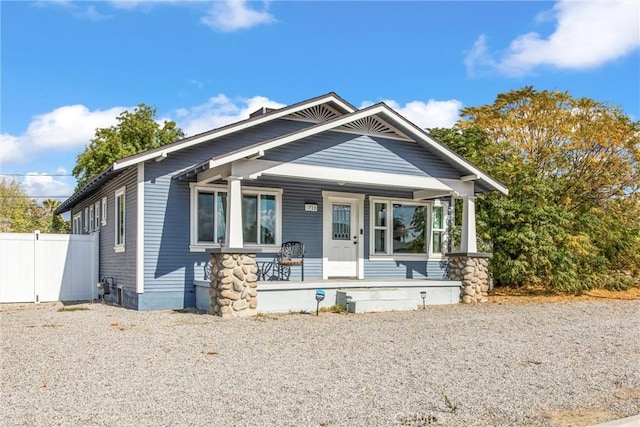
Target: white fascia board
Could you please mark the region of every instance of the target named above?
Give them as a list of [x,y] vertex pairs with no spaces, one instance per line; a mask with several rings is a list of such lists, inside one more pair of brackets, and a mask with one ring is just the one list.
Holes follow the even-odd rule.
[[291,163],[260,160],[249,161],[241,160],[232,163],[232,175],[253,178],[260,175],[265,175],[305,179],[370,185],[381,186],[388,186],[402,188],[413,188],[437,190],[443,193],[450,193],[454,190],[437,178],[421,176],[397,174],[359,170]]
[[355,111],[352,107],[342,101],[334,95],[329,95],[310,102],[301,104],[295,108],[291,109],[285,107],[271,114],[242,123],[222,129],[218,131],[183,143],[168,147],[166,145],[159,150],[154,150],[144,155],[131,159],[113,162],[113,170],[119,170],[135,164],[157,158],[159,151],[166,155],[173,152],[196,145],[209,140],[217,138],[273,120],[277,119],[304,109],[329,102],[333,102],[339,105],[347,111],[351,112]]

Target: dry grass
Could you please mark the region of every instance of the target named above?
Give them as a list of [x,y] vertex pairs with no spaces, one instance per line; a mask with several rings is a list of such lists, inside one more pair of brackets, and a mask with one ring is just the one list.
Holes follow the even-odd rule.
[[640,300],[640,287],[631,288],[625,291],[612,291],[604,289],[595,289],[587,292],[581,295],[575,295],[567,293],[562,293],[547,289],[543,287],[527,286],[519,288],[496,288],[489,294],[489,302],[502,304],[507,303],[528,303],[586,301],[600,301],[608,299],[613,300]]

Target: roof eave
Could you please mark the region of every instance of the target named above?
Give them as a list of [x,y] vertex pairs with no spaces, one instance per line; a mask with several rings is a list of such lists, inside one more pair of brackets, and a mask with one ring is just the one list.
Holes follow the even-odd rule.
[[92,193],[98,186],[111,179],[114,175],[115,170],[112,164],[105,169],[104,171],[97,175],[90,181],[83,186],[58,206],[54,212],[55,215],[61,214],[70,210],[76,205],[78,201],[87,195]]

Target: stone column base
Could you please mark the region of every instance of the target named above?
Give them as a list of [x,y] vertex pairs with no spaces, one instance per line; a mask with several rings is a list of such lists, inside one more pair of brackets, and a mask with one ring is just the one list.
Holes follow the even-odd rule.
[[449,258],[450,265],[449,274],[449,280],[462,281],[461,290],[461,303],[468,303],[487,302],[489,285],[488,281],[489,275],[489,261],[492,256],[492,253],[449,253],[445,255]]
[[257,306],[257,267],[254,253],[237,253],[229,251],[229,252],[213,253],[211,259],[210,314],[219,316],[223,318],[246,317],[255,315]]

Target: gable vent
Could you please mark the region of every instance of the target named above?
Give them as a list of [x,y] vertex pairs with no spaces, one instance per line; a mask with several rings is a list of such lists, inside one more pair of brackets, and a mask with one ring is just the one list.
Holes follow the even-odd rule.
[[336,111],[330,108],[323,104],[324,105],[318,105],[293,113],[285,117],[287,118],[296,119],[315,122],[318,123],[330,120],[336,118],[340,116]]
[[408,137],[378,118],[373,116],[369,116],[346,124],[337,128],[343,130],[354,131],[365,134],[400,138],[405,139],[409,139]]

